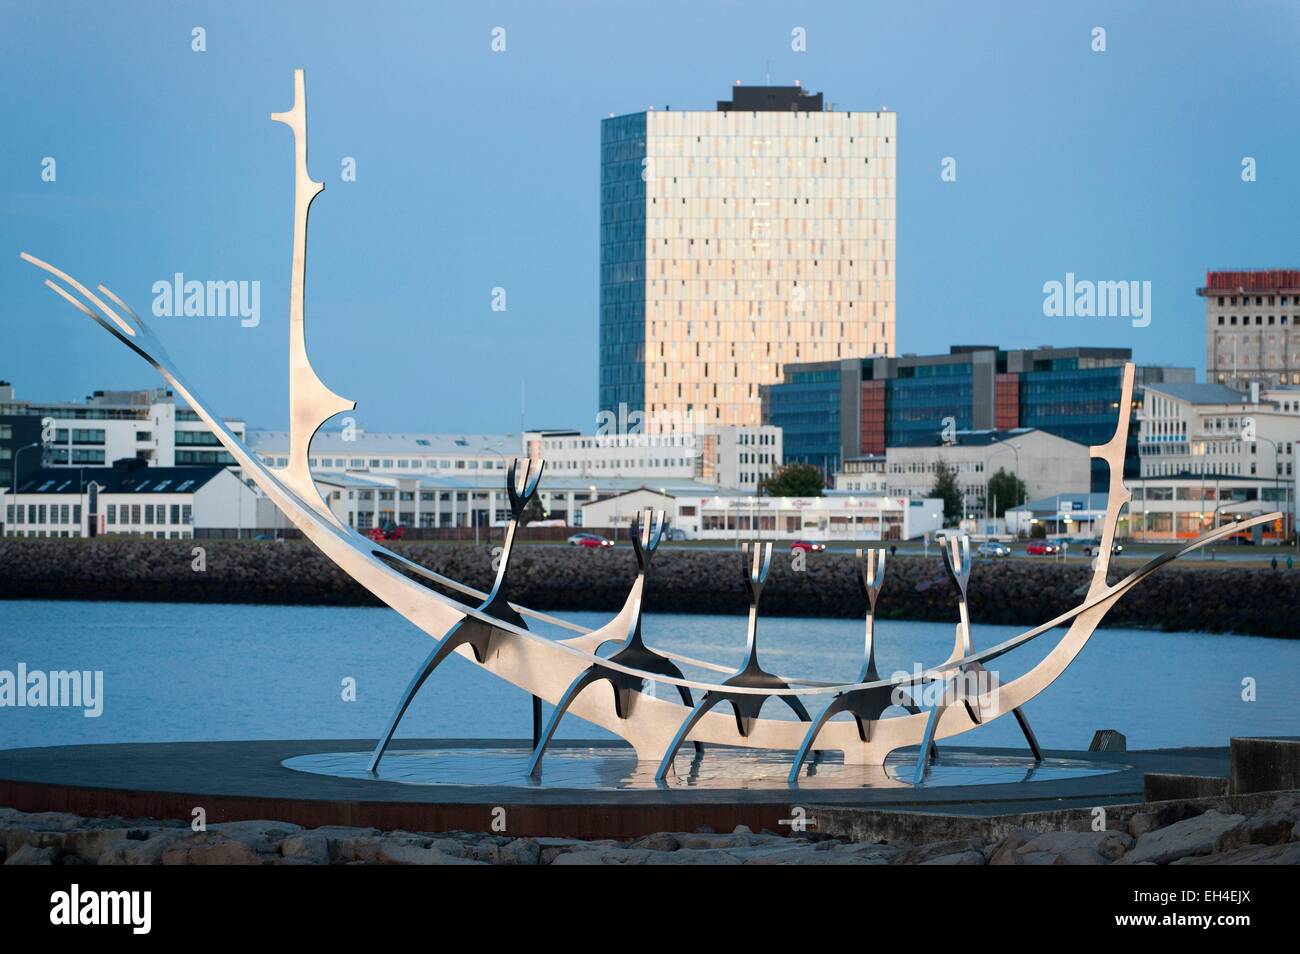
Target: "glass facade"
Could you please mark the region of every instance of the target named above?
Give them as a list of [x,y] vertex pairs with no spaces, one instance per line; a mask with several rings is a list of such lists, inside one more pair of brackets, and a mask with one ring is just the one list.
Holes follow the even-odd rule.
[[601,130],[601,186],[599,332],[599,407],[618,415],[622,404],[629,411],[645,411],[645,349],[646,125],[645,112],[603,120]]
[[[1020,426],[1037,428],[1087,446],[1103,444],[1114,435],[1121,393],[1123,368],[1119,366],[1079,368],[1076,363],[1065,359],[1049,370],[1035,370],[1020,374]],[[1139,476],[1138,440],[1139,430],[1136,420],[1131,420],[1123,474],[1126,478]],[[1108,488],[1108,469],[1103,461],[1092,460],[1092,492],[1106,492]],[[1134,404],[1141,405],[1142,395],[1135,386]]]
[[[1113,436],[1120,399],[1125,354],[1089,354],[1079,348],[1082,356],[1039,357],[1045,352],[999,352],[980,384],[974,362],[951,360],[951,356],[896,359],[876,378],[878,362],[862,361],[862,386],[857,409],[841,407],[850,397],[841,391],[839,371],[824,370],[825,365],[807,364],[788,368],[785,383],[764,388],[764,422],[784,428],[785,460],[813,463],[834,471],[842,458],[841,422],[845,413],[860,411],[860,453],[881,453],[886,448],[937,443],[945,418],[952,418],[955,431],[994,428],[996,418],[1015,417],[1011,426],[1036,428],[1085,446],[1104,444]],[[1138,425],[1131,419],[1124,477],[1139,476]],[[1106,492],[1109,478],[1104,462],[1092,461],[1091,491]],[[1003,374],[1010,354],[1032,369]],[[985,421],[976,422],[976,408],[985,405]],[[1142,404],[1142,391],[1135,387],[1134,409]]]
[[886,381],[886,408],[885,431],[886,446],[902,446],[938,442],[945,418],[955,418],[954,429],[969,429],[972,425],[973,386],[971,365],[964,363],[925,365],[904,369],[910,375]]
[[762,386],[782,382],[785,365],[893,353],[895,344],[896,116],[888,112],[783,111],[655,111],[604,120],[602,130],[600,409],[617,413],[619,405],[696,424],[758,425],[762,418]]
[[784,384],[767,389],[767,403],[764,416],[783,428],[783,459],[785,463],[805,463],[820,467],[828,477],[838,469],[840,462],[840,399],[841,377],[839,370],[792,371]]

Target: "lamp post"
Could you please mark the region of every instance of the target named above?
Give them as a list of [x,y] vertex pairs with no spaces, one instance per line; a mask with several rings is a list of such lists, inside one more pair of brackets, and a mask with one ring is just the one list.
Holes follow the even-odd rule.
[[[1280,469],[1281,465],[1280,448],[1276,442],[1268,438],[1256,435],[1255,440],[1268,442],[1274,450],[1275,502],[1279,510],[1282,510],[1280,479]],[[1285,537],[1285,515],[1282,522],[1283,524],[1279,537]]]
[[[1211,529],[1215,529],[1218,527],[1217,516],[1218,512],[1228,504],[1220,503],[1212,510],[1211,521]],[[1215,555],[1216,547],[1210,547],[1210,559],[1213,560],[1217,557]],[[1235,523],[1239,517],[1233,515]],[[1239,501],[1233,500],[1230,504],[1235,504]]]
[[[1019,470],[1019,463],[1018,452],[1022,445],[1018,443],[1008,442],[998,442],[999,446],[989,454],[990,459],[998,453],[1009,448],[1013,453],[1015,457],[1015,470],[1014,479],[1020,483]],[[1013,506],[1018,506],[1024,503],[1024,499],[1018,500],[1013,498]],[[997,515],[995,511],[993,515],[995,519]],[[1026,495],[1027,493],[1027,484],[1026,486]]]
[[[500,441],[484,444],[484,449],[493,452],[500,458],[502,470],[508,471],[509,465],[507,455],[501,450]],[[492,526],[495,520],[495,505],[496,491],[489,488],[488,496],[489,508],[488,529],[490,540]],[[470,503],[471,509],[476,509],[476,505],[473,492],[470,492]],[[400,521],[400,488],[396,508],[398,517]],[[478,543],[477,521],[475,527],[475,542]],[[419,489],[417,481],[415,492],[418,497]],[[526,452],[526,447],[521,445],[521,452]],[[540,493],[537,500],[540,504]],[[415,507],[418,509],[418,498]]]
[[13,484],[12,489],[14,496],[15,519],[17,517],[18,503],[18,495],[17,491],[18,479],[18,466],[19,458],[22,452],[29,449],[43,446],[41,442],[34,442],[17,449],[14,454],[13,471]]

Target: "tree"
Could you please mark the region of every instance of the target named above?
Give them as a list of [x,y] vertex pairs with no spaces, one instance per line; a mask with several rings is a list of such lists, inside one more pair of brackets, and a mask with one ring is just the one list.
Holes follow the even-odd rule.
[[934,468],[935,482],[928,496],[932,498],[943,499],[944,522],[946,526],[958,523],[963,515],[963,500],[961,491],[957,481],[957,471],[941,458]]
[[521,515],[520,521],[521,525],[526,525],[544,520],[546,516],[541,504],[539,495],[534,494],[525,507]]
[[765,495],[780,497],[821,497],[825,485],[821,472],[817,467],[807,464],[792,463],[783,466],[774,474],[762,482],[762,490]]
[[997,472],[989,478],[987,486],[987,499],[990,503],[994,517],[1004,517],[1006,509],[1019,505],[1026,497],[1026,484],[1013,473],[1007,473],[1004,468],[999,468]]

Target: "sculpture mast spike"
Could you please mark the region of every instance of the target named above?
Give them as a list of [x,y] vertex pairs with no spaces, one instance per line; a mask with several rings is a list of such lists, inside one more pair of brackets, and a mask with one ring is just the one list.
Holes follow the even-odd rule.
[[1130,423],[1135,373],[1135,364],[1127,361],[1122,368],[1121,395],[1116,430],[1110,441],[1103,445],[1089,447],[1090,458],[1097,457],[1107,460],[1109,473],[1108,478],[1107,511],[1095,562],[1093,575],[1087,598],[1092,599],[1107,588],[1107,578],[1112,556],[1112,548],[1121,510],[1131,501],[1131,493],[1124,484],[1123,467]]
[[323,189],[323,183],[311,180],[307,166],[307,143],[305,71],[297,68],[294,72],[294,102],[290,111],[270,114],[271,119],[289,126],[293,133],[295,144],[295,196],[290,306],[289,383],[290,409],[290,452],[284,479],[318,510],[338,522],[321,500],[311,477],[308,459],[311,439],[324,422],[339,412],[355,409],[356,404],[330,390],[316,374],[307,355],[304,310],[306,253],[308,218],[311,202]]

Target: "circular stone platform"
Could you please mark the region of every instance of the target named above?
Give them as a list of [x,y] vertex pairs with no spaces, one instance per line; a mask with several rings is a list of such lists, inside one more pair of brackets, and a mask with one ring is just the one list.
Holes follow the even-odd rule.
[[190,819],[194,808],[204,807],[209,822],[248,819],[277,819],[307,826],[344,825],[423,831],[500,829],[515,836],[630,837],[657,831],[728,830],[739,824],[781,832],[794,807],[815,805],[986,816],[1141,801],[1143,772],[1224,775],[1227,750],[1209,749],[1091,753],[1049,750],[1038,766],[1021,750],[939,746],[940,757],[922,786],[909,785],[917,750],[897,751],[883,768],[846,766],[831,754],[793,785],[785,783],[790,754],[709,746],[701,759],[686,750],[677,759],[678,778],[657,785],[650,765],[639,765],[623,742],[555,741],[548,750],[540,783],[527,779],[527,741],[397,740],[390,748],[377,779],[364,772],[370,739],[120,744],[0,750],[0,805],[27,811],[64,811],[83,815]]
[[[702,754],[683,753],[676,762],[677,775],[656,782],[656,763],[638,762],[629,748],[575,743],[547,752],[540,779],[526,774],[531,752],[528,746],[452,747],[404,750],[387,753],[374,776],[369,771],[370,751],[309,754],[284,760],[284,768],[333,777],[429,786],[493,786],[530,790],[557,789],[595,792],[701,790],[740,791],[823,792],[912,788],[916,765],[915,752],[894,753],[884,766],[847,765],[833,754],[807,764],[796,787],[787,783],[790,753],[711,746]],[[1051,757],[1040,763],[1023,754],[984,754],[954,748],[932,763],[922,788],[1060,781],[1121,771],[1125,765]]]

